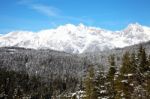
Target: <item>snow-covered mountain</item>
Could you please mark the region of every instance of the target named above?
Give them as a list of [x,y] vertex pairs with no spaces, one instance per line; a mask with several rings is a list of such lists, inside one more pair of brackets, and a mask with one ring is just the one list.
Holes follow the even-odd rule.
[[136,44],[142,42],[149,41],[150,39],[150,27],[142,26],[137,23],[135,24],[129,24],[124,30],[118,31],[112,31],[106,30],[99,28],[86,26],[82,24],[80,24],[76,26],[71,24],[67,24],[63,26],[59,26],[59,27],[55,29],[44,30],[34,33],[36,32],[22,31],[14,31],[7,34],[1,34],[0,37],[0,47],[9,46],[14,46],[21,47],[38,49],[49,48],[55,50],[68,52],[73,53],[81,53],[85,52],[101,50],[101,51],[118,47],[123,47]]

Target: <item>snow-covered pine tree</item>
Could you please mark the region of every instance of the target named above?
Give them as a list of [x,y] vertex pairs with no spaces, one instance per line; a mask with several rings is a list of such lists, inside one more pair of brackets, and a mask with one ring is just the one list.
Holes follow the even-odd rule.
[[144,49],[142,45],[141,44],[138,52],[138,56],[139,68],[140,72],[143,73],[147,71],[148,69],[148,63],[147,56],[145,51],[145,47]]
[[85,83],[84,81],[85,85],[86,99],[97,99],[97,94],[95,88],[95,74],[93,65],[89,67],[87,77],[85,79]]
[[148,98],[150,98],[150,56],[149,54],[148,61],[148,69],[145,75],[145,89],[147,93],[146,93]]
[[107,76],[107,87],[108,93],[108,97],[112,98],[110,99],[114,98],[115,94],[114,82],[114,78],[116,71],[115,57],[114,55],[110,55],[108,58],[108,59],[110,66]]
[[105,71],[103,66],[101,65],[99,68],[98,72],[97,70],[97,75],[95,79],[96,86],[97,98],[99,99],[106,98],[108,94],[107,88],[106,85],[107,84],[106,81],[106,76]]
[[130,53],[128,52],[127,52],[123,55],[122,62],[122,67],[120,68],[120,72],[118,77],[116,81],[115,80],[115,84],[116,92],[117,92],[115,98],[118,99],[124,98],[125,99],[131,99],[131,94],[133,91],[132,83],[133,75],[134,68],[131,63]]

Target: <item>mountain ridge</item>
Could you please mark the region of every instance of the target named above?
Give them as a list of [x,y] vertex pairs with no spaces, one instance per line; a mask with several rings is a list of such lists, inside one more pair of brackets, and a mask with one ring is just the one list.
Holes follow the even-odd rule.
[[16,31],[10,32],[6,34],[1,34],[0,37],[0,47],[11,46],[21,47],[39,49],[50,49],[54,50],[67,52],[72,53],[78,53],[91,52],[99,50],[101,51],[116,48],[120,48],[148,41],[150,40],[150,27],[143,26],[137,23],[133,24],[129,24],[125,29],[118,31],[112,31],[95,27],[86,26],[82,24],[76,25],[71,24],[67,24],[62,26],[60,26],[55,29],[42,30],[38,32],[20,31]]

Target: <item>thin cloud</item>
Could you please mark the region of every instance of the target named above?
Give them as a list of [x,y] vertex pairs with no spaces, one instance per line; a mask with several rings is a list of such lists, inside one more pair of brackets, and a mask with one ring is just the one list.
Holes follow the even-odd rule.
[[17,3],[21,5],[23,5],[27,7],[40,13],[48,16],[53,16],[54,17],[58,16],[59,9],[55,8],[56,7],[49,6],[42,4],[34,3],[36,2],[33,2],[37,0],[19,0]]
[[58,15],[58,9],[54,7],[50,6],[42,5],[37,4],[39,5],[35,4],[37,5],[34,4],[30,6],[32,7],[31,8],[39,12],[48,16],[50,16],[57,17]]
[[53,6],[50,6],[42,4],[34,3],[36,2],[33,2],[37,0],[21,0],[16,3],[23,5],[24,5],[33,10],[47,16],[56,18],[57,19],[65,20],[68,21],[66,20],[71,21],[75,21],[80,23],[84,22],[82,23],[85,23],[89,25],[93,24],[94,21],[92,19],[85,17],[76,17],[64,15],[61,13],[59,12],[63,12],[61,10]]
[[58,19],[69,20],[77,21],[87,23],[91,23],[91,20],[86,18],[83,18],[79,17],[81,18],[78,17],[68,16],[60,14],[61,11],[59,11],[61,10],[55,7],[49,6],[38,4],[32,4],[30,7],[38,12],[39,12],[50,17],[54,17]]

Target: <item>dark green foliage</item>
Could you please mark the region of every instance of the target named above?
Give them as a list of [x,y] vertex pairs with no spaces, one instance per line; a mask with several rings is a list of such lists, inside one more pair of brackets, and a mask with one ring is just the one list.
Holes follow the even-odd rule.
[[[95,79],[96,83],[93,83],[92,86],[96,88],[97,95],[100,99],[103,98],[109,97],[109,99],[149,99],[150,97],[150,56],[148,57],[146,56],[148,56],[145,51],[145,50],[141,45],[137,54],[133,53],[131,54],[128,52],[125,53],[122,58],[122,64],[120,68],[117,68],[116,64],[115,63],[115,56],[113,55],[112,54],[109,58],[110,67],[107,74],[106,75],[103,71],[99,70],[98,74]],[[100,93],[103,91],[105,93]],[[92,80],[93,82],[93,79]],[[96,85],[93,85],[94,84]],[[101,87],[102,86],[104,87]]]
[[115,64],[116,66],[115,61],[115,56],[114,55],[110,55],[109,58],[110,67],[107,75],[107,82],[108,96],[111,98],[113,98],[115,95],[114,83],[114,79],[116,71],[116,68]]
[[98,71],[97,70],[98,73],[95,79],[95,86],[97,94],[97,97],[101,99],[101,98],[105,98],[108,94],[107,89],[107,79],[105,73],[103,65],[102,67],[101,65]]
[[[51,54],[45,54],[41,58],[40,54],[36,56],[36,52],[34,55],[27,54],[23,55],[18,52],[13,54],[9,54],[5,52],[1,52],[0,55],[1,59],[0,60],[0,98],[15,99],[20,99],[23,97],[29,97],[32,99],[49,99],[53,97],[55,99],[59,98],[62,99],[69,99],[71,98],[76,99],[77,94],[71,97],[70,93],[79,91],[80,90],[85,90],[85,98],[88,99],[108,98],[109,99],[150,99],[150,55],[148,56],[144,48],[141,45],[138,51],[134,53],[128,52],[124,53],[123,57],[119,57],[115,55],[110,55],[108,59],[109,63],[109,69],[106,73],[103,66],[99,66],[102,68],[97,69],[97,64],[93,66],[93,65],[89,67],[87,75],[84,80],[83,72],[86,71],[89,63],[81,60],[75,60],[66,56],[64,59],[60,54],[59,58],[54,56],[48,56]],[[117,66],[117,60],[121,60],[121,66]],[[88,65],[85,67],[79,65]],[[82,64],[75,64],[79,62]],[[37,61],[33,60],[37,58]],[[73,61],[74,65],[71,64]],[[28,67],[31,66],[32,68]]]
[[134,53],[133,52],[130,56],[131,61],[130,59],[131,65],[131,69],[130,67],[131,71],[130,69],[131,73],[134,73],[134,75],[137,71],[137,65],[136,54]]
[[115,55],[113,54],[114,55],[110,55],[108,58],[108,59],[110,66],[115,66]]
[[[132,57],[133,58],[134,58],[134,54],[131,55],[133,56],[130,56],[130,54],[131,53],[127,52],[123,55],[122,62],[122,67],[121,67],[119,72],[120,72],[117,78],[115,83],[116,91],[117,92],[115,97],[118,99],[121,98],[129,99],[131,98],[131,94],[133,90],[132,86],[130,85],[132,80],[131,76],[132,77],[134,72],[132,71],[134,71],[134,67],[131,62],[131,57]],[[134,63],[134,59],[132,59],[133,65]]]
[[123,55],[122,62],[122,66],[119,71],[120,73],[117,78],[115,82],[116,82],[116,88],[115,88],[117,93],[115,98],[118,99],[122,98],[129,99],[135,99],[133,98],[140,99],[148,99],[149,95],[149,80],[150,78],[148,76],[149,71],[148,68],[148,61],[149,63],[147,56],[145,52],[145,50],[141,45],[139,49],[137,56],[135,53],[129,54],[131,53],[127,52]]
[[90,66],[88,72],[87,76],[85,80],[85,87],[86,95],[86,99],[97,99],[97,95],[95,87],[95,75],[93,66]]
[[0,93],[3,93],[3,96],[10,98],[11,98],[16,95],[16,96],[21,97],[24,93],[28,93],[29,88],[30,89],[28,85],[27,85],[29,82],[29,77],[26,73],[22,72],[21,73],[17,73],[13,71],[7,71],[4,69],[0,69],[0,79],[1,77],[0,82],[0,87],[1,85]]
[[120,70],[120,72],[122,75],[125,74],[132,73],[133,68],[131,62],[130,56],[129,52],[127,52],[123,55],[122,62],[122,66]]
[[108,73],[108,80],[112,81],[114,78],[114,76],[116,71],[115,60],[115,56],[114,55],[110,55],[109,57],[109,61],[110,67]]
[[141,45],[138,52],[138,56],[139,68],[140,72],[143,73],[148,70],[148,63],[147,56],[145,50],[146,49],[141,46],[143,45]]
[[23,97],[33,97],[31,98],[36,99],[40,97],[42,98],[42,99],[47,97],[47,99],[48,99],[52,96],[57,93],[57,95],[60,94],[68,89],[75,87],[77,83],[77,80],[73,78],[69,78],[69,77],[65,80],[60,79],[62,78],[58,78],[52,81],[48,82],[46,82],[42,81],[42,78],[38,76],[30,76],[29,78],[29,75],[23,71],[22,72],[8,71],[5,69],[0,68],[0,95],[1,93],[0,98],[5,98],[3,97],[10,99],[14,98],[17,99],[21,99]]

